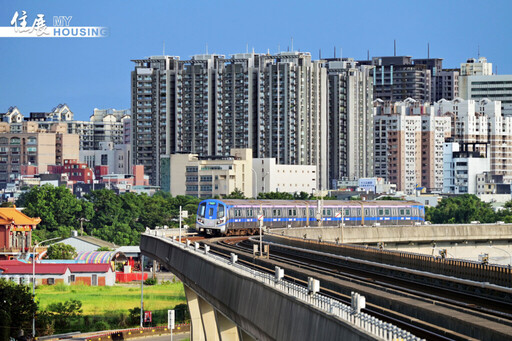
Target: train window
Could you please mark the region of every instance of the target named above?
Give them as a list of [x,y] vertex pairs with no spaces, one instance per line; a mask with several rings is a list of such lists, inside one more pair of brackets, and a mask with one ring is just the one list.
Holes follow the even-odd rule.
[[274,217],[281,216],[281,210],[279,209],[273,209],[272,212]]
[[364,209],[364,212],[365,216],[369,216],[370,214],[370,210],[368,209]]
[[384,215],[384,210],[383,209],[379,209],[378,211],[378,215],[380,216]]
[[208,211],[208,216],[213,216],[214,210],[213,206],[212,208],[211,206]]
[[324,209],[323,211],[323,215],[326,216],[331,216],[332,210],[330,209]]
[[314,209],[309,209],[309,216],[312,217],[314,216]]
[[206,203],[202,203],[200,206],[199,212],[199,216],[202,217],[206,216],[205,215],[206,205]]
[[390,209],[385,209],[384,212],[385,215],[388,216],[390,215]]
[[345,211],[344,215],[346,216],[350,216],[350,210],[349,209],[345,209]]
[[223,218],[224,216],[224,207],[223,205],[219,205],[218,208],[218,213],[217,211],[218,217],[219,218]]
[[297,215],[297,213],[296,209],[289,209],[288,211],[288,215],[289,217],[293,217]]
[[240,217],[242,216],[241,211],[240,209],[235,209],[235,217]]
[[302,212],[302,214],[305,218],[306,215],[306,211],[307,213],[306,209],[303,209]]
[[361,216],[361,209],[357,209],[357,216]]
[[411,213],[410,214],[410,209],[406,209],[406,214],[408,217]]
[[253,215],[253,209],[247,209],[246,214],[247,217],[252,217]]
[[261,215],[266,216],[266,209],[261,209],[260,212],[260,214],[263,214]]
[[402,209],[399,210],[400,216],[404,216],[404,210]]

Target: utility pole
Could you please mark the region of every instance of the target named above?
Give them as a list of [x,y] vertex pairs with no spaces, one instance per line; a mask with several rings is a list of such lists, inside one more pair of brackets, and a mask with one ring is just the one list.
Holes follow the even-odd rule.
[[143,313],[144,315],[143,306],[143,291],[144,273],[144,255],[141,255],[141,300],[140,319],[140,327],[143,328]]

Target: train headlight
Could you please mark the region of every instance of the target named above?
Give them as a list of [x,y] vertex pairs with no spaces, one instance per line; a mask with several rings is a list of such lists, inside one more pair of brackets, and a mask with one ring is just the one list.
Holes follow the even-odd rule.
[[222,224],[224,221],[224,219],[222,218],[218,220],[217,223],[218,224]]

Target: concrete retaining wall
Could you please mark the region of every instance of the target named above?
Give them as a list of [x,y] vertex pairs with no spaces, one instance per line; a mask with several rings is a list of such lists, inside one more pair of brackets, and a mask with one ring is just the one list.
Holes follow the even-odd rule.
[[157,259],[168,266],[185,284],[219,311],[256,339],[261,340],[371,340],[375,339],[363,331],[332,316],[322,313],[310,306],[252,279],[230,271],[213,263],[206,261],[199,256],[176,247],[162,239],[142,234],[141,243],[141,252],[147,256]]
[[441,241],[489,240],[503,240],[512,239],[512,224],[505,224],[501,225],[493,224],[452,224],[448,225],[431,225],[409,226],[369,227],[343,227],[343,239],[342,237],[342,228],[304,228],[272,229],[271,232],[288,236],[303,238],[305,234],[307,239],[318,239],[319,236],[325,241],[335,241],[337,237],[345,243],[377,243],[381,242],[396,243]]

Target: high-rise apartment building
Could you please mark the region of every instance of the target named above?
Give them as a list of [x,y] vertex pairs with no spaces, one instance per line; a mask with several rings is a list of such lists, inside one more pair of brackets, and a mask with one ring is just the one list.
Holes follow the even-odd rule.
[[448,115],[452,117],[452,136],[455,142],[465,146],[464,151],[471,153],[481,153],[485,150],[485,154],[490,156],[490,171],[492,176],[502,176],[503,182],[508,183],[512,183],[512,117],[503,115],[501,109],[501,105],[499,101],[491,101],[487,99],[477,100],[465,100],[458,98],[452,101],[440,101],[435,104],[435,111],[441,115]]
[[512,75],[498,75],[492,73],[492,63],[487,62],[487,58],[481,57],[476,61],[474,58],[468,59],[466,63],[461,63],[461,68],[459,80],[460,97],[464,99],[473,99],[478,100],[486,98],[492,101],[501,101],[501,112],[506,116],[512,115]]
[[364,65],[360,66],[352,59],[328,59],[325,64],[328,73],[329,87],[328,105],[329,119],[328,129],[329,147],[329,177],[332,188],[336,188],[337,181],[343,179],[354,180],[374,176],[373,105],[373,87],[372,66]]
[[441,192],[443,187],[443,141],[451,134],[451,119],[449,115],[441,115],[435,111],[433,106],[428,103],[421,103],[412,99],[401,102],[385,102],[381,100],[374,100],[375,112],[375,176],[384,178],[397,185],[397,190],[411,195],[419,187],[424,187],[430,192]]
[[135,61],[135,69],[132,73],[133,151],[134,162],[145,166],[152,185],[158,185],[160,181],[160,156],[176,153],[195,153],[201,156],[228,156],[232,148],[252,148],[254,157],[263,158],[274,157],[279,164],[307,165],[312,164],[317,165],[319,181],[323,187],[327,186],[327,74],[320,61],[312,61],[309,53],[286,52],[275,55],[249,53],[232,55],[230,59],[217,54],[195,55],[189,60],[181,61],[179,57],[157,56]]
[[408,56],[392,56],[390,57],[373,57],[371,61],[358,61],[362,64],[374,66],[373,71],[373,80],[374,98],[392,102],[397,101],[402,101],[408,98],[424,102],[430,102],[432,98],[431,91],[431,71],[427,65],[418,63],[413,63],[412,57]]

